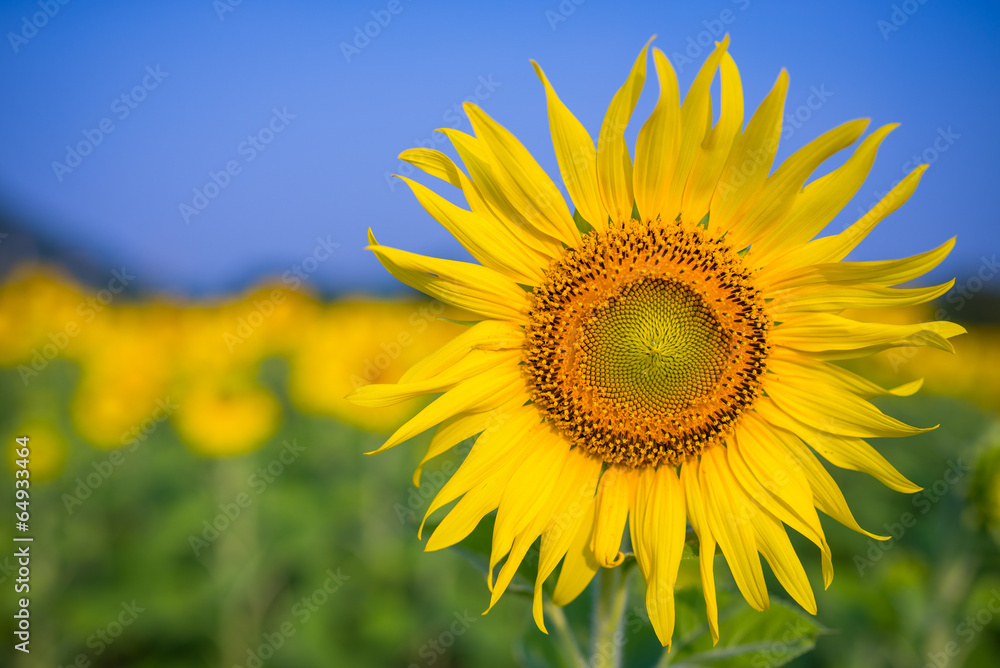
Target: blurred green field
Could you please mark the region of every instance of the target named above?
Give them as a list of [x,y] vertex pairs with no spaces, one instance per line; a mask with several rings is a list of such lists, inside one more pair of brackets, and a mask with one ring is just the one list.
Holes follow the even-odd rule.
[[[490,600],[479,558],[492,532],[487,520],[461,548],[424,554],[415,529],[445,474],[460,462],[463,446],[431,462],[417,491],[409,481],[430,437],[426,434],[373,459],[362,454],[379,446],[386,434],[305,410],[290,394],[294,362],[265,350],[252,364],[252,383],[277,401],[279,418],[254,447],[210,456],[182,438],[173,419],[150,422],[142,436],[117,447],[97,447],[81,434],[78,395],[87,367],[69,356],[54,359],[26,384],[15,360],[0,368],[0,430],[8,460],[0,491],[13,506],[13,438],[28,435],[38,459],[31,487],[31,655],[15,652],[11,635],[0,649],[0,665],[161,667],[464,666],[560,665],[560,638],[539,633],[532,622],[528,587],[515,586],[487,616],[479,616]],[[991,398],[978,404],[940,392],[876,401],[887,413],[920,427],[941,423],[938,430],[908,439],[874,441],[892,463],[926,491],[906,497],[857,472],[833,471],[862,527],[899,537],[881,544],[824,519],[837,573],[829,590],[823,592],[819,554],[807,540],[792,536],[817,594],[818,617],[803,614],[769,575],[772,610],[757,614],[739,596],[721,557],[717,557],[722,641],[713,651],[708,637],[695,559],[682,563],[674,650],[666,660],[646,620],[638,572],[628,574],[632,586],[620,639],[628,666],[888,666],[1000,666],[1000,424]],[[12,620],[16,571],[12,518],[0,527],[1,614]],[[590,612],[600,580],[566,610],[569,627],[589,657]],[[534,558],[523,566],[524,584],[534,581]],[[600,650],[588,665],[606,665]],[[899,373],[917,374],[917,362]]]

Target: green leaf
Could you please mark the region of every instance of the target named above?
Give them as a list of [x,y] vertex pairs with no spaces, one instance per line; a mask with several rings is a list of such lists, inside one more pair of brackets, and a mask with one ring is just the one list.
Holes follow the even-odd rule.
[[578,210],[574,210],[573,217],[574,222],[581,234],[587,234],[593,231],[593,226],[581,216]]
[[751,608],[738,596],[720,596],[720,602],[725,598],[729,599],[729,606],[720,610],[720,642],[712,648],[710,633],[706,623],[701,623],[687,634],[677,633],[668,663],[660,665],[683,667],[706,666],[732,668],[742,668],[748,666],[781,666],[811,650],[815,645],[817,637],[829,632],[804,611],[773,599],[768,611],[760,612]]

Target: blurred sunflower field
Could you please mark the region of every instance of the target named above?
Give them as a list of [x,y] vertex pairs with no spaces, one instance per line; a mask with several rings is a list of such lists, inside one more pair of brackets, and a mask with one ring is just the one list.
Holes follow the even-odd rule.
[[[168,3],[13,0],[0,3],[0,453],[0,501],[1,668],[995,668],[1000,665],[1000,279],[997,206],[1000,2],[721,0],[681,3],[557,0],[493,2],[188,0]],[[642,222],[668,210],[690,244],[671,248],[699,268],[650,298],[652,307],[691,314],[658,322],[635,352],[662,366],[656,401],[698,390],[694,413],[649,413],[635,424],[646,430],[713,411],[709,436],[760,397],[777,406],[762,358],[775,305],[749,278],[752,268],[825,256],[834,246],[800,246],[816,233],[852,241],[846,262],[868,262],[881,282],[930,268],[890,298],[880,282],[845,290],[834,302],[910,303],[915,295],[941,295],[921,306],[847,313],[858,320],[909,324],[950,321],[939,346],[903,347],[837,363],[892,391],[871,403],[921,434],[869,441],[920,492],[901,494],[847,464],[884,473],[883,461],[854,446],[823,472],[787,458],[799,480],[771,501],[762,473],[782,474],[771,453],[712,481],[711,506],[693,499],[704,477],[688,457],[677,480],[665,469],[644,473],[645,504],[610,471],[624,461],[588,462],[598,488],[581,494],[602,529],[590,534],[571,494],[567,513],[554,511],[574,480],[535,438],[574,406],[491,401],[535,382],[566,347],[450,360],[452,347],[433,360],[444,373],[387,390],[411,369],[485,316],[461,291],[484,288],[499,316],[578,267],[569,250],[613,248],[585,233],[606,218],[643,244]],[[447,399],[484,398],[463,415],[369,457],[437,395],[414,395],[459,378],[472,381]],[[822,434],[873,389],[860,381],[827,400],[811,368],[784,388],[824,405],[812,420],[787,419]],[[793,271],[785,313],[831,308],[825,292],[841,274],[820,267],[808,286]],[[478,429],[489,436],[508,419],[502,460],[467,461]],[[558,577],[582,585],[595,557],[610,563],[565,608],[552,604]],[[749,527],[727,513],[729,494],[775,517]],[[864,533],[812,513],[816,503],[842,517],[838,486]],[[743,322],[749,312],[755,328],[733,328],[743,342],[725,351],[720,324]],[[488,260],[463,288],[448,275],[469,259]],[[569,545],[576,555],[551,572],[534,607],[534,583]],[[428,274],[444,304],[399,284]],[[591,444],[590,418],[573,427],[573,458]],[[635,402],[617,393],[612,408],[622,435]],[[698,303],[689,294],[727,302],[715,326]],[[438,508],[433,502],[472,480],[475,493]],[[623,339],[617,316],[600,322],[610,345]],[[634,388],[650,387],[648,366],[622,375]],[[385,260],[404,251],[423,263],[419,271]],[[806,318],[803,339],[836,338]],[[830,548],[783,529],[789,517]],[[469,535],[447,550],[432,548],[467,529]],[[496,362],[499,375],[482,385],[479,371]],[[564,384],[592,394],[590,375]],[[727,537],[700,555],[702,536]],[[482,346],[507,346],[510,328]],[[569,449],[568,428],[549,444]],[[673,341],[682,321],[696,333]],[[798,433],[777,440],[799,449]]]
[[[30,657],[4,643],[0,663],[11,666],[553,666],[552,643],[532,623],[528,585],[487,614],[480,564],[492,528],[481,525],[463,548],[424,555],[415,529],[431,500],[468,447],[428,461],[419,488],[405,484],[423,456],[428,436],[374,460],[363,457],[422,403],[410,402],[384,409],[359,409],[342,398],[363,383],[395,381],[409,366],[461,331],[464,315],[435,302],[344,297],[328,302],[278,283],[261,285],[236,298],[207,302],[181,301],[131,293],[121,285],[85,286],[50,265],[24,265],[9,274],[0,290],[0,430],[13,474],[18,436],[31,439],[32,614],[37,620]],[[884,439],[877,444],[923,491],[908,497],[888,490],[862,474],[835,472],[862,525],[893,537],[882,544],[826,522],[837,571],[833,587],[818,594],[819,614],[815,619],[781,598],[767,613],[755,613],[742,602],[725,567],[717,567],[723,641],[713,649],[706,629],[695,560],[684,560],[678,585],[678,632],[671,658],[657,665],[724,666],[1000,666],[1000,556],[1000,374],[1000,331],[995,298],[983,292],[961,313],[970,333],[956,340],[957,357],[935,350],[893,349],[856,369],[889,386],[925,377],[924,390],[907,400],[881,399],[882,410],[918,425],[941,424],[937,430],[899,442]],[[626,665],[653,665],[662,651],[645,617],[639,578],[626,575],[635,589],[622,632]],[[567,607],[566,624],[587,639],[588,595]],[[892,316],[924,321],[955,306],[944,301]],[[19,574],[9,549],[0,558],[0,580],[9,588]],[[818,555],[804,548],[807,572],[818,579]],[[531,557],[522,568],[525,586],[535,575]],[[14,614],[13,600],[3,598],[5,616]],[[0,485],[10,497],[12,474]]]

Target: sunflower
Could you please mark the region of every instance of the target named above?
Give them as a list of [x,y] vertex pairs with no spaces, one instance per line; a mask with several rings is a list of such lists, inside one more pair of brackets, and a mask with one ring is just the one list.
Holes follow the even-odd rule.
[[[418,182],[404,178],[424,208],[462,243],[479,264],[432,258],[380,245],[369,232],[370,249],[395,278],[441,301],[477,314],[481,319],[392,384],[364,386],[350,396],[358,404],[377,407],[428,393],[444,393],[394,433],[376,453],[437,426],[423,463],[478,433],[474,447],[428,508],[428,515],[457,500],[429,538],[428,551],[450,546],[465,538],[484,516],[496,510],[488,579],[492,607],[504,592],[530,546],[541,538],[533,614],[543,631],[542,584],[562,562],[551,599],[562,606],[582,592],[599,569],[621,565],[628,540],[646,584],[646,608],[660,642],[669,646],[674,626],[674,589],[689,525],[697,537],[702,582],[711,634],[719,640],[713,565],[718,545],[746,602],[760,611],[769,606],[760,554],[793,600],[815,615],[815,597],[785,528],[792,527],[820,548],[825,587],[832,581],[832,560],[817,510],[870,537],[884,539],[860,528],[818,454],[835,466],[867,472],[895,491],[919,491],[863,439],[922,433],[881,412],[866,399],[885,394],[910,395],[920,382],[887,390],[833,363],[898,346],[930,346],[951,351],[948,339],[965,331],[954,323],[871,324],[844,317],[843,309],[913,305],[943,295],[953,283],[924,288],[892,288],[926,273],[947,255],[955,240],[915,257],[878,262],[843,262],[877,223],[909,198],[927,165],[918,166],[865,215],[839,234],[815,238],[859,189],[891,124],[870,133],[841,167],[805,183],[821,163],[862,136],[867,120],[849,121],[809,143],[773,170],[788,79],[784,70],[744,129],[742,87],[726,38],[705,61],[681,105],[675,75],[662,51],[652,50],[661,97],[638,133],[633,159],[623,134],[644,84],[648,42],[610,104],[596,143],[558,97],[540,67],[533,63],[546,92],[550,128],[560,173],[575,212],[519,140],[472,103],[464,105],[476,136],[444,128],[467,172],[438,150],[408,149],[400,157],[461,190],[470,209],[459,207]],[[714,125],[710,87],[719,71],[721,110]]]

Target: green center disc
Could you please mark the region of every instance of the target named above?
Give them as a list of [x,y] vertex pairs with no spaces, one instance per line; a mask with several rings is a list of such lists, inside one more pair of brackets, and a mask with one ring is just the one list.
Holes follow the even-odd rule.
[[618,406],[665,415],[676,413],[710,393],[723,371],[729,342],[726,333],[702,297],[681,282],[668,278],[637,279],[596,307],[584,325],[581,340],[580,365],[582,373],[591,391]]

